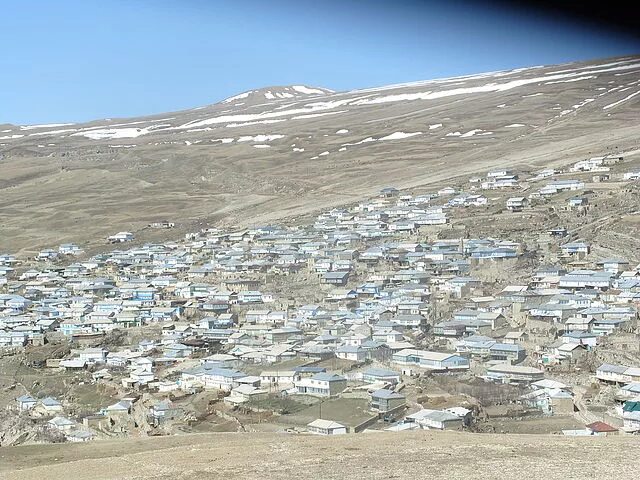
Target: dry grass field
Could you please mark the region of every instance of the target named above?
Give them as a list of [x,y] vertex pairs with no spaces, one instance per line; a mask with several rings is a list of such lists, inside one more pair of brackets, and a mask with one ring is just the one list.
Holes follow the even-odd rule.
[[402,433],[376,433],[328,437],[276,434],[205,434],[71,445],[38,445],[0,449],[0,478],[10,480],[89,478],[93,480],[138,479],[170,480],[197,479],[241,479],[342,478],[401,479],[425,478],[442,479],[564,479],[604,478],[627,479],[636,478],[640,461],[634,453],[640,446],[640,439],[633,437],[570,437],[539,435],[503,435],[421,431]]

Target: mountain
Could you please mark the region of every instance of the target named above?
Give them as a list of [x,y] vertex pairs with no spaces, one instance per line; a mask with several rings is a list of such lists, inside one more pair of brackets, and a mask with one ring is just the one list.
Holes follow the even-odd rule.
[[299,85],[252,90],[212,105],[179,112],[128,119],[111,119],[79,124],[4,126],[0,133],[0,250],[27,251],[68,241],[89,245],[103,244],[106,236],[121,230],[137,231],[139,239],[154,240],[168,234],[143,230],[150,221],[169,220],[178,224],[171,236],[210,224],[253,225],[311,213],[322,208],[357,201],[388,185],[407,188],[433,187],[500,166],[525,171],[577,161],[591,155],[637,148],[640,129],[640,57],[625,57],[555,66],[541,66],[341,92]]
[[294,85],[290,86],[284,86],[268,87],[241,93],[228,98],[220,102],[223,104],[231,104],[235,107],[254,105],[261,105],[271,100],[286,99],[306,99],[328,94],[335,93],[333,90],[315,87],[310,87],[302,85]]

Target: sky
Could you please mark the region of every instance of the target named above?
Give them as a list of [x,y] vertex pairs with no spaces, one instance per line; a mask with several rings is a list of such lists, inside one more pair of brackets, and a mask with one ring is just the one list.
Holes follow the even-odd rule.
[[615,29],[607,30],[557,15],[485,1],[321,0],[21,0],[3,5],[3,25],[0,31],[0,42],[4,46],[0,62],[0,123],[25,124],[75,122],[104,118],[119,118],[173,111],[207,105],[247,90],[276,85],[302,84],[344,90],[521,67],[640,53],[640,40]]

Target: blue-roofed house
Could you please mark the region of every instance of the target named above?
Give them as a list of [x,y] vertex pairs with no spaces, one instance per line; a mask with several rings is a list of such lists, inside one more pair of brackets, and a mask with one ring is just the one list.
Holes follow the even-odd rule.
[[217,389],[229,391],[237,384],[237,380],[247,376],[246,374],[236,370],[220,367],[216,364],[206,363],[193,368],[185,370],[181,373],[181,377],[178,382],[181,388],[187,390],[196,387],[201,387],[207,389]]
[[362,380],[367,383],[385,382],[387,383],[396,384],[400,382],[401,374],[393,370],[378,368],[369,368],[362,373]]
[[598,335],[584,331],[567,331],[561,338],[563,343],[574,343],[586,346],[590,349],[596,347]]
[[60,412],[63,410],[63,406],[59,401],[52,397],[46,397],[40,401],[40,405],[45,412],[50,413]]
[[19,411],[24,411],[31,410],[37,404],[37,400],[29,395],[23,395],[16,398],[17,406]]
[[360,362],[365,360],[367,356],[367,351],[359,346],[351,345],[344,345],[336,348],[336,356],[342,359]]
[[490,347],[490,359],[495,360],[506,361],[512,363],[520,363],[526,356],[526,352],[525,348],[518,344],[496,343]]
[[193,352],[193,347],[179,343],[172,343],[167,345],[163,346],[163,353],[166,358],[186,358],[190,356]]

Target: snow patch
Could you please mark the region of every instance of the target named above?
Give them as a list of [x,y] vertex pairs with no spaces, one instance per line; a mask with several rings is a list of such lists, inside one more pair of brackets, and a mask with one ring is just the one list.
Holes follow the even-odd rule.
[[432,130],[437,129],[442,127],[443,125],[442,123],[439,123],[435,124],[429,125],[429,130]]
[[553,81],[549,82],[545,82],[545,85],[555,84],[562,83],[568,83],[585,80],[589,79],[598,78],[594,75],[589,75],[591,76],[587,76],[575,78],[564,80]]
[[309,95],[320,94],[333,93],[333,91],[327,90],[322,90],[314,88],[307,87],[303,85],[295,85],[291,87],[297,92]]
[[364,139],[354,143],[347,143],[342,145],[343,147],[346,146],[351,146],[358,145],[362,144],[376,141],[376,139],[372,137],[368,137]]
[[237,139],[238,143],[251,141],[258,142],[265,142],[272,141],[277,139],[284,138],[284,135],[277,134],[273,134],[269,135],[259,134],[261,135],[249,136],[242,136]]
[[[236,123],[231,123],[226,125],[227,128],[233,128],[249,126],[259,124],[269,124],[278,123],[286,121],[285,119],[275,119],[271,120],[266,120],[250,122]],[[194,130],[190,130],[188,131],[192,131]]]
[[292,115],[300,115],[314,113],[320,111],[331,110],[346,104],[352,103],[367,97],[357,97],[346,99],[322,102],[309,103],[300,108],[287,109],[276,111],[257,113],[259,114],[248,114],[226,115],[193,121],[173,128],[174,129],[185,129],[196,128],[215,124],[237,122],[245,122],[268,119]]
[[474,136],[474,135],[483,131],[482,129],[473,129],[459,136],[462,138],[468,138]]
[[491,134],[494,132],[490,132],[480,133],[485,131],[481,129],[474,129],[464,133],[464,134],[459,131],[451,132],[446,134],[445,136],[448,137],[453,137],[468,138],[472,137],[476,135],[482,135]]
[[149,133],[148,128],[123,128],[121,129],[102,129],[78,132],[71,135],[72,136],[83,136],[95,140],[119,138],[135,138]]
[[406,132],[395,132],[391,134],[378,139],[379,141],[392,140],[397,140],[411,137],[422,134],[422,132],[404,133]]
[[588,98],[583,101],[579,103],[572,106],[572,108],[576,109],[576,110],[589,103],[594,101],[594,99],[592,98]]
[[74,123],[54,123],[52,124],[46,124],[34,125],[20,126],[20,130],[30,130],[44,128],[51,128],[65,126],[74,125]]
[[64,133],[73,132],[77,131],[77,129],[62,129],[58,130],[51,130],[43,132],[38,132],[29,134],[29,136],[35,136],[52,135]]
[[[546,73],[545,75],[553,75],[557,74],[564,73],[578,72],[582,70],[587,70],[595,67],[592,65],[590,66],[580,67],[576,68],[554,71]],[[627,63],[634,60],[622,60],[624,61],[620,61],[599,65],[596,67],[600,68],[620,65]]]
[[340,110],[342,111],[330,112],[312,114],[300,115],[292,117],[293,120],[311,118],[319,117],[328,115],[332,115],[349,112],[347,111],[349,110]]
[[618,101],[603,107],[603,111],[614,107],[634,97],[639,94],[640,94],[640,91],[637,91]]
[[222,103],[230,103],[236,100],[247,98],[253,91],[248,91],[231,97],[229,97],[222,101]]
[[575,73],[559,74],[546,77],[538,77],[523,79],[512,80],[504,83],[491,83],[479,86],[446,90],[411,93],[396,94],[360,100],[352,103],[353,105],[375,104],[404,101],[440,99],[452,96],[480,93],[502,92],[527,85],[540,83],[550,81],[576,81],[595,77],[595,74],[640,67],[640,64],[626,65],[604,69],[599,69],[595,68],[592,71],[580,72],[585,76],[574,78],[579,74]]
[[345,129],[341,129],[337,131],[336,130],[336,134],[345,134],[349,132],[349,130]]

